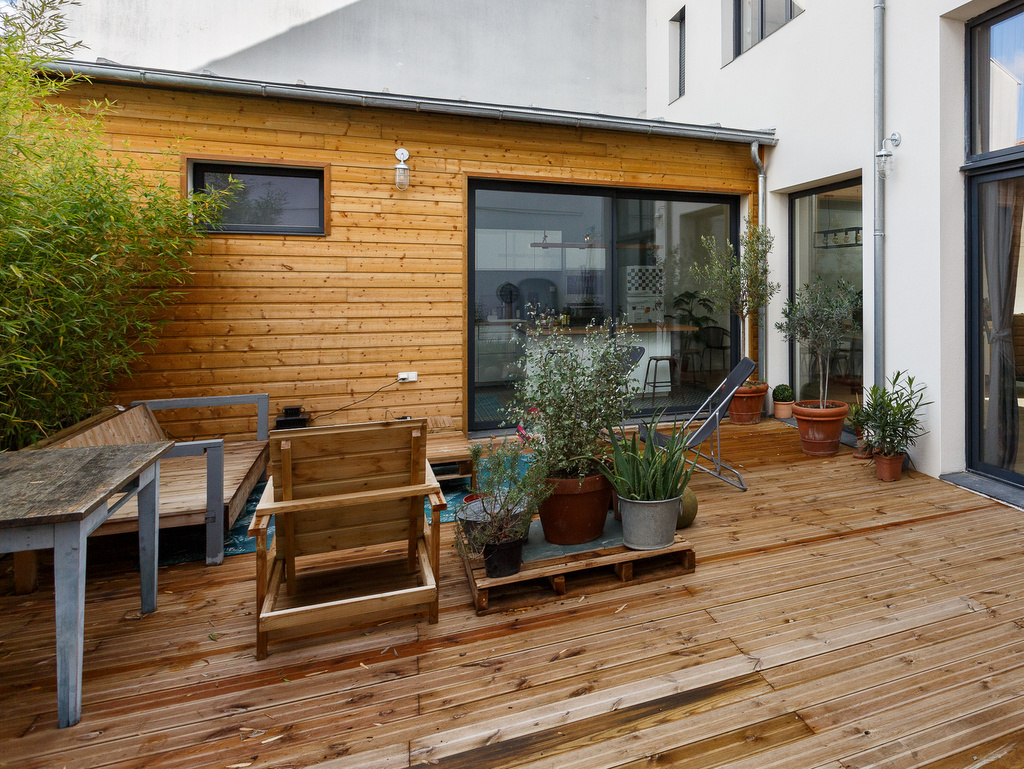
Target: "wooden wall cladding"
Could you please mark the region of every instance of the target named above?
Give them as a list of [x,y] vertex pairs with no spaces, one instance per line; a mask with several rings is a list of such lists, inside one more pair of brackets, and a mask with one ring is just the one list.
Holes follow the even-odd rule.
[[[314,424],[338,424],[404,415],[419,417],[447,415],[463,428],[466,390],[467,179],[479,177],[699,191],[756,196],[756,174],[747,145],[437,115],[92,83],[77,85],[66,100],[110,100],[112,107],[104,119],[112,150],[132,153],[141,165],[182,179],[187,158],[202,156],[249,162],[322,163],[329,168],[329,228],[327,236],[210,235],[193,261],[194,279],[170,314],[159,345],[118,389],[116,401],[215,394],[270,392],[272,417],[291,404],[322,416]],[[248,434],[255,428],[244,414],[221,413],[167,425],[179,437]],[[396,148],[410,151],[411,185],[403,192],[393,186]],[[419,372],[419,381],[375,391],[409,369]]]

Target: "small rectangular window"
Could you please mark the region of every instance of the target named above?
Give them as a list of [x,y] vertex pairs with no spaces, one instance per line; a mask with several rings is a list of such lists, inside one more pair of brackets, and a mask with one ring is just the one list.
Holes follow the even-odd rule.
[[290,167],[270,165],[196,161],[191,166],[192,190],[196,192],[226,188],[232,178],[242,185],[224,212],[221,223],[210,229],[223,232],[325,235],[324,202],[324,169],[319,167]]
[[672,32],[671,43],[674,63],[676,65],[671,73],[671,98],[673,99],[684,96],[685,92],[686,29],[685,20],[685,7],[671,18],[671,28]]

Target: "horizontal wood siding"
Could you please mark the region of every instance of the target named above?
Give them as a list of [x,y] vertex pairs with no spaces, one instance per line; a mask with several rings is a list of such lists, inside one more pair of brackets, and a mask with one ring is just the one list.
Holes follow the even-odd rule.
[[[481,177],[696,191],[755,196],[756,176],[747,145],[276,100],[203,94],[105,84],[78,85],[67,98],[87,109],[90,100],[109,100],[113,105],[105,120],[111,149],[132,154],[142,166],[181,181],[187,158],[202,156],[249,161],[326,164],[329,178],[328,236],[211,235],[193,260],[194,280],[169,314],[160,344],[117,391],[118,403],[134,399],[260,392],[270,393],[272,417],[293,404],[320,416],[315,425],[379,420],[389,416],[449,416],[463,429],[466,391],[467,194],[469,178]],[[247,415],[222,409],[205,419],[177,426],[190,437],[252,433]],[[396,148],[410,151],[411,184],[405,192],[393,185]],[[408,369],[419,372],[419,381],[375,391]]]

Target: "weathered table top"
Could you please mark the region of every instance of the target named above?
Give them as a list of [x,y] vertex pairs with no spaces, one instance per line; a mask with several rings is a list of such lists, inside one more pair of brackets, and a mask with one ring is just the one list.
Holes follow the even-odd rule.
[[102,504],[111,494],[125,485],[172,448],[173,442],[166,441],[153,443],[23,451],[0,454],[0,528],[39,524],[53,524],[82,519]]

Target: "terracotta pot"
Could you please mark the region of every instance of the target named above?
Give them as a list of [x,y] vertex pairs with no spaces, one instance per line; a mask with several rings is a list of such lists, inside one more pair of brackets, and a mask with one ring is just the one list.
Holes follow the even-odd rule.
[[904,461],[904,454],[900,454],[893,456],[887,456],[880,454],[875,454],[874,458],[877,478],[882,481],[891,482],[900,480]]
[[735,424],[759,424],[764,406],[764,399],[768,389],[767,382],[753,385],[744,385],[737,389],[731,400],[728,408],[730,420]]
[[596,539],[602,535],[611,501],[612,489],[610,482],[601,474],[582,479],[582,483],[577,479],[547,479],[553,487],[553,493],[540,505],[539,512],[545,539],[553,544],[566,545],[582,544]]
[[818,400],[797,401],[793,407],[793,413],[796,418],[803,452],[811,456],[832,456],[837,453],[844,424],[849,408],[847,402],[827,401],[824,409],[818,407]]
[[782,402],[777,401],[773,403],[774,418],[779,419],[787,419],[792,418],[794,401]]

